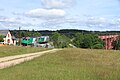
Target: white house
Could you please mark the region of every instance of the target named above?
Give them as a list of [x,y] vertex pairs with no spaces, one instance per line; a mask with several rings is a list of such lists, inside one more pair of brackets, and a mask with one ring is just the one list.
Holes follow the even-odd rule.
[[5,37],[2,39],[4,40],[4,44],[12,45],[16,45],[16,41],[15,37],[11,34],[9,30],[0,30],[0,35]]

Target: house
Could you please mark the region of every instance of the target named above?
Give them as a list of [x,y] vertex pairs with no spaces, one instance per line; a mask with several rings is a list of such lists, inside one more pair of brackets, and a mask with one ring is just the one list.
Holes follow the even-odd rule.
[[118,39],[118,35],[117,34],[113,35],[103,35],[98,37],[103,40],[105,44],[104,45],[105,49],[111,49],[115,46],[112,45],[112,42],[117,40]]
[[12,45],[16,45],[16,38],[11,34],[9,30],[0,30],[0,36],[4,36],[3,40],[4,40],[3,44]]

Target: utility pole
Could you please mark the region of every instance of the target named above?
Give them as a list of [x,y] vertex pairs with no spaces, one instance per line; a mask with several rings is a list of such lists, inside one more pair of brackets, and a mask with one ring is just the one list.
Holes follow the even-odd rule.
[[19,47],[21,44],[21,36],[20,31],[21,27],[19,27]]

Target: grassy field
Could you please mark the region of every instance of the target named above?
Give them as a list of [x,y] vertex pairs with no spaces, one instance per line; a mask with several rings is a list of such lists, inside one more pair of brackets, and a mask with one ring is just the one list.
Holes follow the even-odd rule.
[[43,48],[39,48],[25,47],[18,47],[10,46],[6,46],[4,47],[0,47],[0,57],[9,56],[13,55],[17,55],[29,53],[37,52],[46,50],[48,49]]
[[0,80],[120,80],[120,51],[116,51],[108,50],[109,51],[103,50],[94,50],[76,49],[64,49],[64,50],[54,53],[50,54],[46,54],[42,56],[31,61],[20,64],[16,66],[1,70],[0,71]]

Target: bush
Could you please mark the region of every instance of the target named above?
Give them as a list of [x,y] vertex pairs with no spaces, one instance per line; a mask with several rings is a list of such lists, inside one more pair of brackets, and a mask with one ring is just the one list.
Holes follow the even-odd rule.
[[95,44],[93,47],[93,49],[103,49],[105,47],[101,44]]
[[1,42],[5,41],[2,39],[5,37],[1,36],[0,37],[0,42]]

